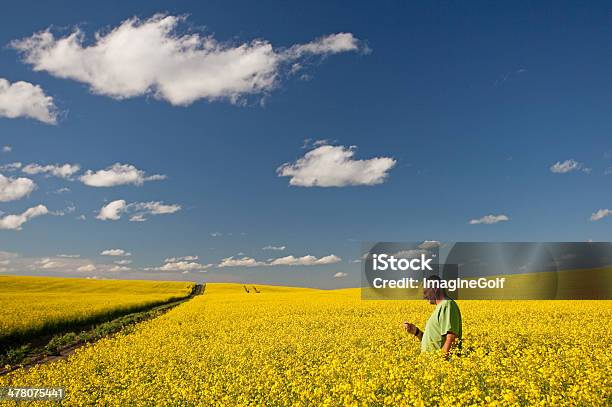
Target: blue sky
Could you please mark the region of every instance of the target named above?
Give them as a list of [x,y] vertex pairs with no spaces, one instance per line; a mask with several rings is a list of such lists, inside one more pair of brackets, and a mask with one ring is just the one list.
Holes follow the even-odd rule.
[[[22,163],[21,168],[2,168],[5,187],[25,177],[37,185],[29,193],[13,195],[0,203],[3,218],[43,204],[49,213],[27,219],[18,231],[7,219],[0,233],[3,273],[275,283],[324,287],[348,286],[358,284],[360,241],[609,241],[610,190],[612,155],[610,108],[612,55],[610,4],[577,5],[570,2],[536,5],[526,2],[461,4],[388,2],[384,4],[315,2],[301,4],[234,2],[109,2],[92,7],[79,2],[44,3],[23,1],[6,6],[0,17],[0,78],[6,79],[4,100],[0,85],[0,145],[11,147],[0,154],[0,165]],[[122,52],[122,44],[100,45],[128,19],[138,17],[132,27],[157,26],[157,13],[179,18],[166,40],[176,41],[198,33],[201,47],[205,38],[216,41],[206,57],[176,62],[188,51],[160,52],[164,44],[146,41],[154,58],[130,58],[134,50]],[[261,59],[256,82],[247,76],[227,79],[244,65],[209,65],[216,52],[244,49]],[[137,178],[134,183],[100,187],[87,185],[85,171],[115,171],[117,162]],[[55,45],[79,28],[83,38],[71,58],[32,40],[34,34],[49,29]],[[39,89],[26,97],[53,102],[46,111],[6,89],[21,80]],[[68,179],[31,169],[60,164],[80,166]],[[122,199],[126,204],[118,220],[99,219],[101,207]],[[313,182],[280,175],[277,169],[286,163],[299,175],[315,176]],[[230,257],[256,266],[217,267]],[[156,215],[150,209],[163,204],[181,206]],[[130,256],[103,256],[102,250],[123,249]],[[139,31],[126,34],[130,44],[147,37]],[[284,262],[308,265],[269,265],[288,255]],[[157,173],[166,179],[137,181]],[[282,250],[263,250],[265,246],[286,247]],[[136,214],[147,221],[129,221]],[[129,269],[109,271],[115,265]]]

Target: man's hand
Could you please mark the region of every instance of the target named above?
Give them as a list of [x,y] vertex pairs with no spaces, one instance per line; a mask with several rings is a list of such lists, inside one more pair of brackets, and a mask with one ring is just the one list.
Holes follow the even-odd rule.
[[421,339],[423,334],[417,326],[413,324],[406,321],[400,326],[407,332]]

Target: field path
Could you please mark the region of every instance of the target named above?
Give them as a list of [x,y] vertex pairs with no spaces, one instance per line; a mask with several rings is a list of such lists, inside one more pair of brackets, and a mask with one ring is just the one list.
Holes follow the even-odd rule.
[[[27,370],[33,366],[50,363],[59,360],[68,358],[72,354],[78,349],[88,344],[92,344],[103,338],[99,338],[93,341],[83,341],[62,347],[58,350],[57,354],[49,355],[43,355],[32,359],[24,363],[19,364],[0,370],[0,376],[5,375],[23,366]],[[127,325],[122,328],[123,330],[127,326],[133,325],[141,322],[159,317],[182,303],[188,301],[194,297],[203,294],[205,289],[206,283],[201,284],[196,284],[189,296],[170,302],[150,308],[148,311],[158,308],[163,308],[163,310],[154,317],[146,318],[146,317],[135,322]],[[127,317],[133,314],[141,313],[144,311],[137,311],[139,312],[122,315],[116,319],[118,319]],[[116,331],[104,337],[107,337],[115,334],[121,331]],[[106,321],[107,323],[112,321]]]

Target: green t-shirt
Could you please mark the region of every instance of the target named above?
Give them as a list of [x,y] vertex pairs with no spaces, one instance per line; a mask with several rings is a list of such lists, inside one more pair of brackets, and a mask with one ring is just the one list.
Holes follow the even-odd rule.
[[455,301],[451,299],[445,299],[438,304],[426,324],[421,343],[421,352],[433,351],[441,349],[445,341],[445,335],[449,332],[456,334],[459,340],[459,347],[461,343],[462,333],[462,327],[461,316],[459,308]]

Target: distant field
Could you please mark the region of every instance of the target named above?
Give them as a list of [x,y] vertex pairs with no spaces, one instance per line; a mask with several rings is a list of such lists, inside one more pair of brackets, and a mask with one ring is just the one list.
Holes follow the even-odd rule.
[[0,276],[0,343],[41,333],[47,333],[78,324],[100,321],[116,315],[181,298],[190,294],[194,284],[185,282],[128,281],[116,280],[96,280],[38,277],[12,276]]

